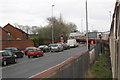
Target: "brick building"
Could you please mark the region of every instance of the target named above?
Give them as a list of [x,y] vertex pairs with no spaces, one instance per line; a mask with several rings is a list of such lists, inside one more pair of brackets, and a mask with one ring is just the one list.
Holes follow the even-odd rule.
[[21,49],[25,49],[26,47],[30,47],[34,46],[34,42],[32,40],[28,40],[28,34],[23,31],[22,30],[15,27],[8,23],[8,24],[3,27],[4,28],[0,27],[0,50],[1,50],[8,47],[16,47]]
[[24,40],[28,39],[28,34],[23,31],[22,30],[15,27],[8,23],[7,25],[2,28],[5,29],[9,31],[10,33],[10,39],[18,39],[19,37],[20,40]]
[[10,32],[4,28],[0,27],[0,40],[8,40],[10,37]]

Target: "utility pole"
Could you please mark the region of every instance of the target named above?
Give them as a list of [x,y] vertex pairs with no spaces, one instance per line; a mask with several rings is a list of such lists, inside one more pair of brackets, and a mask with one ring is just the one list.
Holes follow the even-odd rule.
[[109,11],[110,15],[110,23],[112,19],[111,16],[111,11]]
[[85,4],[86,2],[86,36],[87,48],[87,52],[88,50],[88,17],[87,4],[87,0],[86,0]]
[[83,19],[81,19],[81,33],[83,33]]
[[52,5],[52,26],[51,24],[52,30],[52,43],[54,43],[54,22],[53,13],[53,9],[54,5]]

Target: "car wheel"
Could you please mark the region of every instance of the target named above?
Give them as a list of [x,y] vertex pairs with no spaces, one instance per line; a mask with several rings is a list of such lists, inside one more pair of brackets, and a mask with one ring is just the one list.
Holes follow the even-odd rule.
[[15,63],[17,63],[17,59],[15,57],[14,62]]
[[7,61],[3,61],[3,66],[6,66],[7,65]]
[[42,54],[41,57],[43,56]]
[[27,57],[30,58],[30,56]]
[[21,55],[21,58],[23,58],[23,55]]

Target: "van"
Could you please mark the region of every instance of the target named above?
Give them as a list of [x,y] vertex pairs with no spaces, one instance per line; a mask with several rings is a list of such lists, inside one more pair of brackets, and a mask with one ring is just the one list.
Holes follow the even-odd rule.
[[77,47],[78,45],[77,41],[75,40],[77,39],[68,39],[67,41],[67,45],[69,45],[71,47]]

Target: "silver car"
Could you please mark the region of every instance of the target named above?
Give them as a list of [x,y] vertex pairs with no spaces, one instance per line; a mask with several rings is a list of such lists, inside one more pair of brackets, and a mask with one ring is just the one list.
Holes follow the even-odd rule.
[[52,52],[59,51],[63,51],[63,46],[61,44],[57,43],[56,44],[52,44],[50,45],[51,51]]

